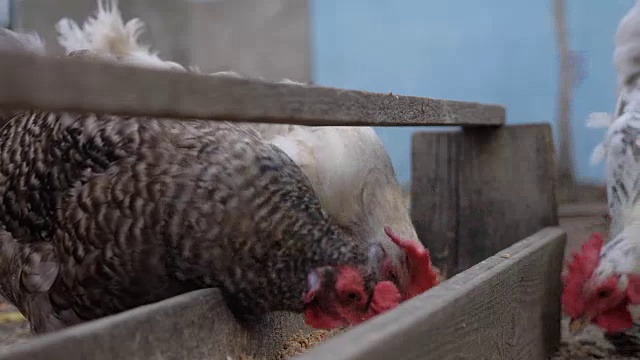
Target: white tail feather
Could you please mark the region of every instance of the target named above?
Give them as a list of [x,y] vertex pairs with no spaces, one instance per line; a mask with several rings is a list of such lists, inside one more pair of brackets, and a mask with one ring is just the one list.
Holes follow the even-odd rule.
[[613,118],[610,114],[603,112],[595,112],[590,114],[586,122],[586,126],[589,128],[607,128],[613,122]]
[[[594,112],[589,115],[586,122],[586,127],[591,128],[608,128],[612,123],[614,119],[610,114],[603,112]],[[590,164],[595,165],[599,164],[606,156],[606,148],[603,141],[596,146],[592,152],[590,159]]]
[[138,40],[145,28],[145,24],[138,18],[131,19],[125,24],[119,11],[117,0],[97,0],[98,9],[94,16],[88,18],[81,27],[71,19],[63,18],[55,25],[58,33],[58,41],[68,54],[74,51],[87,50],[100,54],[113,56],[121,62],[132,65],[144,67],[185,71],[186,69],[177,63],[160,59],[156,52],[152,52],[148,46],[140,44]]
[[59,34],[58,39],[59,44],[64,48],[67,54],[75,51],[91,49],[92,47],[87,37],[80,27],[73,21],[67,18],[62,18],[56,25],[56,29]]
[[590,158],[590,164],[592,165],[596,165],[602,162],[606,155],[606,151],[603,143],[599,143],[594,149]]

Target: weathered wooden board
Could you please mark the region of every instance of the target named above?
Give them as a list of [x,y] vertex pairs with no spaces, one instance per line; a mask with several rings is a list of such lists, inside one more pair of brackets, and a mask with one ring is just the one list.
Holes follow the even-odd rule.
[[401,305],[393,311],[386,313],[324,343],[294,360],[408,360],[491,359],[542,360],[559,346],[561,313],[560,300],[562,285],[560,277],[566,240],[566,235],[560,228],[550,227],[542,230],[421,295]]
[[433,262],[439,269],[443,277],[447,278],[455,271],[457,256],[457,246],[456,237],[458,225],[458,164],[457,157],[459,149],[459,134],[447,132],[437,133],[417,132],[413,134],[412,151],[411,215],[418,237],[429,249]]
[[250,329],[239,325],[228,310],[218,290],[208,289],[193,292],[70,328],[37,338],[31,339],[23,343],[0,349],[0,360],[127,360],[131,359],[152,360],[228,360],[227,356],[233,359],[238,359],[240,354],[251,355],[257,358],[270,359],[296,331],[306,328],[301,316],[290,314],[272,314]]
[[412,217],[419,237],[433,253],[435,263],[448,277],[468,268],[541,228],[558,224],[556,197],[556,159],[551,129],[548,124],[531,125],[513,125],[497,128],[466,128],[457,132],[416,132],[413,137]]
[[219,120],[316,125],[362,125],[385,126],[435,125],[503,125],[506,111],[501,106],[356,91],[320,87],[270,83],[262,81],[227,78],[137,68],[77,59],[42,57],[4,53],[0,58],[0,68],[5,70],[0,78],[0,108],[22,108],[31,107],[53,111],[99,112],[126,115]]

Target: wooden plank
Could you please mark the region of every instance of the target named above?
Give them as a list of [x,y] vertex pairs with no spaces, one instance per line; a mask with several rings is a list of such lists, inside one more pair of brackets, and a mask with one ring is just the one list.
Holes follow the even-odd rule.
[[138,68],[76,59],[58,58],[40,58],[28,55],[4,53],[0,58],[0,68],[7,69],[0,78],[0,108],[19,108],[32,107],[53,111],[102,112],[123,115],[220,120],[317,125],[343,125],[404,126],[427,125],[500,125],[504,124],[505,110],[501,106],[356,91],[351,91],[321,87],[270,83],[261,81],[207,76]]
[[543,360],[559,346],[561,313],[560,300],[562,287],[560,276],[563,260],[566,235],[560,228],[553,227],[542,230],[421,295],[402,304],[396,309],[373,319],[343,334],[331,339],[293,360],[406,360],[490,359]]
[[218,290],[207,289],[190,293],[76,326],[5,348],[0,348],[0,360],[126,360],[130,359],[195,360],[228,360],[227,356],[237,360],[241,354],[271,359],[295,331],[306,328],[300,315],[275,313],[264,318],[261,322],[250,328],[243,327],[236,322],[224,302]]
[[415,132],[412,138],[412,152],[411,215],[418,237],[429,250],[434,264],[440,270],[442,278],[447,278],[455,271],[457,255],[457,244],[456,240],[458,204],[458,161],[450,161],[457,158],[460,137],[458,133]]
[[413,143],[412,217],[419,237],[433,253],[436,266],[446,266],[448,276],[461,272],[541,228],[558,224],[556,197],[556,177],[555,154],[551,130],[548,124],[512,125],[499,128],[466,128],[462,131],[430,133],[421,132],[414,134]]
[[550,124],[538,124],[534,125],[514,125],[494,131],[487,129],[465,129],[462,133],[462,144],[459,157],[459,202],[457,239],[458,243],[457,271],[463,271],[501,250],[544,227],[558,225],[556,194],[557,168],[552,132]]

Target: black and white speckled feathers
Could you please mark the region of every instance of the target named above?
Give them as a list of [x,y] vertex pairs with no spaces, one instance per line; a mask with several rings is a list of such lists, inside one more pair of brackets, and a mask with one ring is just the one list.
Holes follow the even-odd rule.
[[363,268],[368,267],[365,242],[350,239],[336,229],[322,210],[307,179],[298,167],[278,148],[266,143],[248,127],[227,123],[207,124],[147,119],[126,119],[110,116],[55,114],[27,111],[17,112],[0,133],[0,223],[0,292],[24,312],[36,332],[45,332],[166,298],[193,289],[216,286],[221,288],[234,312],[243,317],[275,310],[303,311],[302,295],[306,290],[308,273],[314,268],[326,265],[350,264]]

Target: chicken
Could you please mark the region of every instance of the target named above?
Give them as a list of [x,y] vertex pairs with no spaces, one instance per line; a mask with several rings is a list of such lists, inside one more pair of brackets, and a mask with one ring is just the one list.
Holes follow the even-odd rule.
[[[323,127],[265,124],[253,124],[254,128],[268,141],[279,147],[298,164],[309,178],[322,206],[344,232],[373,243],[381,244],[385,251],[385,278],[397,284],[405,300],[421,293],[438,284],[438,271],[432,266],[428,250],[419,242],[388,155],[382,143],[371,127]],[[128,58],[135,58],[140,66],[158,67],[160,60],[148,47],[138,44],[138,38],[144,28],[144,23],[139,19],[133,19],[125,24],[115,2],[104,4],[98,0],[98,11],[81,26],[69,19],[62,19],[56,26],[59,42],[69,53],[83,49],[131,63]],[[236,72],[230,71],[210,74],[216,76],[244,77]],[[304,85],[284,79],[280,83]],[[168,66],[177,66],[172,62],[167,62]],[[197,71],[196,67],[191,67],[190,71]]]
[[396,306],[402,297],[394,283],[380,280],[384,257],[382,246],[355,240],[336,226],[324,212],[305,174],[282,150],[264,141],[250,126],[227,123],[182,122],[101,115],[84,115],[17,110],[0,132],[0,294],[19,308],[29,320],[35,333],[44,333],[160,300],[195,289],[211,287],[220,288],[232,312],[243,321],[276,310],[303,312],[307,324],[321,329],[357,324]]
[[617,29],[614,57],[619,83],[619,98],[612,121],[607,115],[596,114],[590,118],[590,126],[608,126],[604,142],[595,149],[592,161],[606,159],[606,169],[608,204],[612,223],[610,234],[611,239],[606,245],[600,234],[594,234],[573,257],[568,266],[562,298],[563,309],[571,317],[570,330],[575,333],[592,322],[610,334],[619,333],[631,328],[634,320],[640,320],[640,131],[640,64],[636,62],[640,51],[640,1],[621,21]]
[[402,234],[404,239],[418,239],[412,223],[391,163],[382,143],[371,127],[335,127],[281,126],[261,132],[272,131],[277,134],[269,137],[271,143],[278,146],[294,160],[307,175],[319,196],[321,205],[344,231],[358,236],[383,246],[387,255],[385,262],[386,278],[397,284],[406,300],[422,293],[438,283],[437,273],[432,267],[428,250],[417,241],[400,239],[396,234]]

